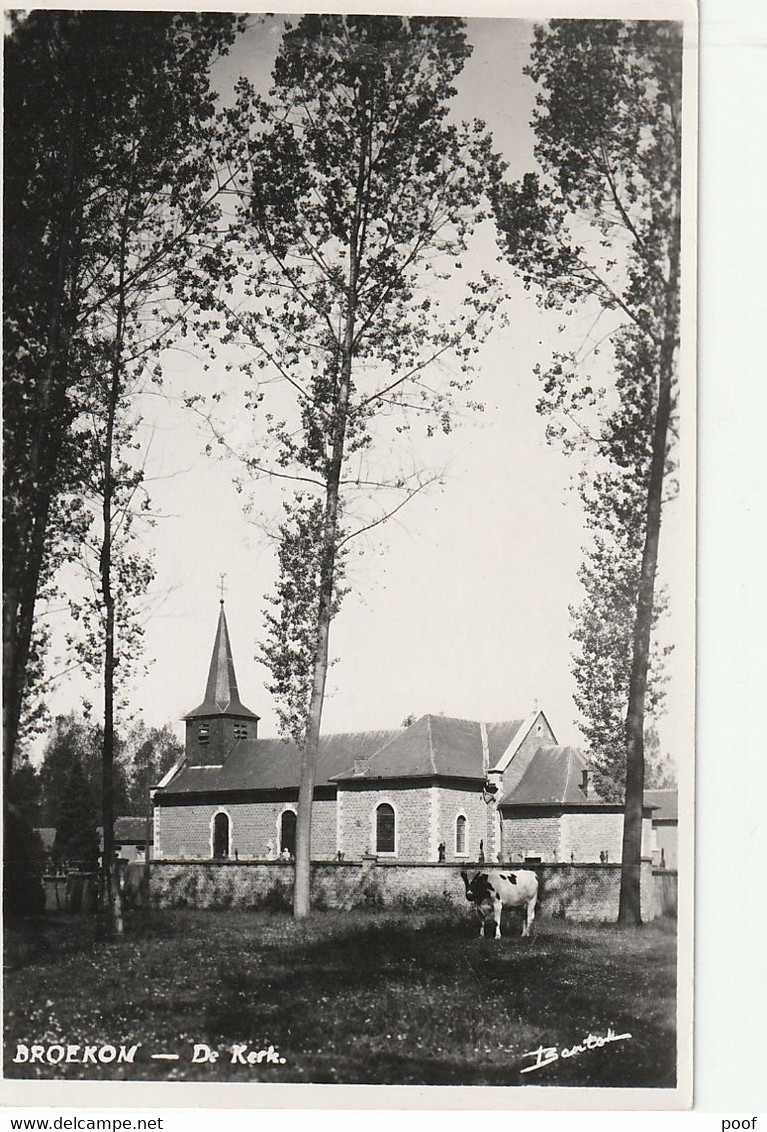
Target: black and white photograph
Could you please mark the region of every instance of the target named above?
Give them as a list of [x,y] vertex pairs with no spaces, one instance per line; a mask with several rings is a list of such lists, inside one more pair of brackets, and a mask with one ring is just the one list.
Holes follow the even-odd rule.
[[163,1103],[184,1104],[185,1087],[307,1085],[445,1087],[466,1105],[489,1085],[507,1109],[563,1095],[608,1107],[685,1108],[691,1103],[695,685],[697,19],[690,3],[598,8],[540,4],[489,16],[375,11],[287,13],[44,8],[5,12],[3,419],[4,1090],[58,1083],[156,1083]]

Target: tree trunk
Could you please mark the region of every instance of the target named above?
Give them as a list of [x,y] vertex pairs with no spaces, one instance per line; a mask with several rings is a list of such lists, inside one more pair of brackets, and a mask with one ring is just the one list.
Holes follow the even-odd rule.
[[296,830],[296,848],[293,909],[295,918],[305,918],[310,912],[310,880],[312,808],[325,688],[328,664],[330,626],[333,610],[333,598],[338,527],[339,491],[346,428],[351,372],[354,313],[350,311],[347,317],[331,459],[327,484],[320,567],[320,588],[312,688],[302,751]]
[[101,584],[105,615],[104,670],[104,725],[102,759],[103,874],[111,927],[115,934],[123,934],[122,906],[119,879],[119,867],[115,857],[114,836],[114,682],[115,656],[114,641],[115,607],[111,584],[111,537],[113,482],[111,466],[115,408],[114,400],[110,398],[106,443],[103,512],[104,531],[100,562]]
[[3,782],[7,791],[15,755],[24,694],[37,595],[40,584],[52,501],[57,489],[62,443],[71,420],[68,403],[69,349],[76,316],[76,288],[83,221],[83,202],[80,198],[80,158],[84,151],[83,116],[86,84],[84,42],[80,24],[74,41],[79,65],[67,139],[67,153],[61,172],[64,185],[54,271],[48,304],[44,371],[22,468],[17,469],[18,483],[7,475],[6,490],[8,498],[18,494],[11,509],[7,498],[3,519],[2,734]]
[[104,674],[104,731],[102,765],[102,817],[104,834],[103,865],[105,887],[111,930],[118,935],[123,934],[122,901],[120,887],[119,866],[115,856],[114,829],[114,730],[113,708],[114,688],[114,600],[105,594],[106,618]]
[[20,719],[23,688],[23,675],[26,665],[26,659],[22,664],[20,654],[25,651],[28,657],[29,641],[27,637],[26,650],[22,649],[23,643],[20,638],[19,615],[21,599],[19,582],[9,577],[11,570],[5,565],[4,572],[3,603],[3,658],[2,662],[3,680],[3,758],[4,798],[7,798]]
[[112,586],[112,524],[115,483],[113,467],[115,422],[121,390],[123,337],[125,320],[125,290],[124,286],[127,236],[127,205],[121,229],[119,292],[110,379],[107,391],[107,416],[104,455],[104,475],[102,509],[103,521],[103,537],[100,559],[100,576],[105,619],[104,660],[104,726],[102,764],[102,815],[104,834],[103,871],[112,932],[120,936],[123,932],[123,921],[119,871],[114,848],[114,746],[115,601]]
[[662,495],[667,447],[675,353],[678,335],[678,302],[680,243],[680,221],[678,200],[672,223],[664,317],[664,332],[659,354],[658,399],[653,430],[651,460],[645,520],[645,537],[637,599],[626,725],[626,780],[621,878],[618,923],[623,926],[641,925],[641,852],[644,784],[644,716],[661,518]]
[[349,267],[343,340],[341,348],[339,382],[336,399],[331,447],[326,478],[326,494],[321,553],[317,631],[311,695],[302,751],[297,817],[293,912],[296,919],[306,918],[310,913],[311,847],[312,808],[328,661],[330,624],[332,620],[339,509],[339,491],[343,460],[352,372],[358,279],[364,232],[363,220],[367,165],[370,159],[370,139],[371,127],[364,88],[360,93],[364,127],[360,140],[354,212],[350,225],[349,242]]
[[311,823],[317,759],[328,662],[329,630],[331,622],[337,524],[338,485],[328,485],[323,553],[323,564],[312,690],[302,753],[296,829],[296,847],[293,910],[295,918],[300,919],[309,915],[311,906],[310,893],[311,871]]
[[60,219],[55,273],[47,313],[46,364],[29,439],[29,450],[24,455],[24,469],[18,469],[19,484],[5,483],[9,497],[17,490],[22,497],[6,504],[3,526],[3,770],[5,791],[12,771],[23,702],[36,599],[40,583],[51,504],[56,488],[61,447],[70,421],[67,406],[69,349],[74,313],[73,291],[79,255],[82,204],[79,198],[79,170],[82,110],[81,97],[77,97],[72,112],[66,161],[63,172],[66,185]]

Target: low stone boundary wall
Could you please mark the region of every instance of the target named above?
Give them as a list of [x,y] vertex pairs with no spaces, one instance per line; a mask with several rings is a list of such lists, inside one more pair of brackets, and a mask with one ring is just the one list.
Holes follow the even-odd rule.
[[[460,868],[453,863],[343,862],[312,863],[312,904],[317,909],[392,908],[411,910],[467,909]],[[294,866],[290,862],[236,861],[180,861],[156,859],[151,862],[150,902],[160,908],[271,909],[279,910],[291,907]],[[559,864],[533,865],[540,881],[539,913],[579,921],[614,921],[617,917],[620,882],[620,864]],[[661,913],[650,860],[641,865],[642,918],[649,921]],[[488,865],[466,865],[470,873]],[[496,866],[509,869],[524,867],[516,864]]]

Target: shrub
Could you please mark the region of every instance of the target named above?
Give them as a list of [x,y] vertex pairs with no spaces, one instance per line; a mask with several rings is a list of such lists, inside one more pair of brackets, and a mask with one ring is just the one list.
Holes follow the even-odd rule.
[[45,898],[42,879],[42,846],[39,838],[29,822],[13,808],[9,807],[4,828],[5,846],[3,876],[3,906],[6,915],[36,915],[44,912]]
[[289,911],[292,906],[290,895],[286,887],[275,880],[266,893],[259,902],[260,908],[273,913]]

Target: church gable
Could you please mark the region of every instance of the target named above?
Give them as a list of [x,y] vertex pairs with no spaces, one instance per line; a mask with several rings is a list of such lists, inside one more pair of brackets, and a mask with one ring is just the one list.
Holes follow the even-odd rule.
[[519,783],[538,749],[545,745],[557,745],[556,737],[543,711],[536,710],[520,726],[498,761],[491,768],[491,779],[499,786],[498,795],[505,795]]

